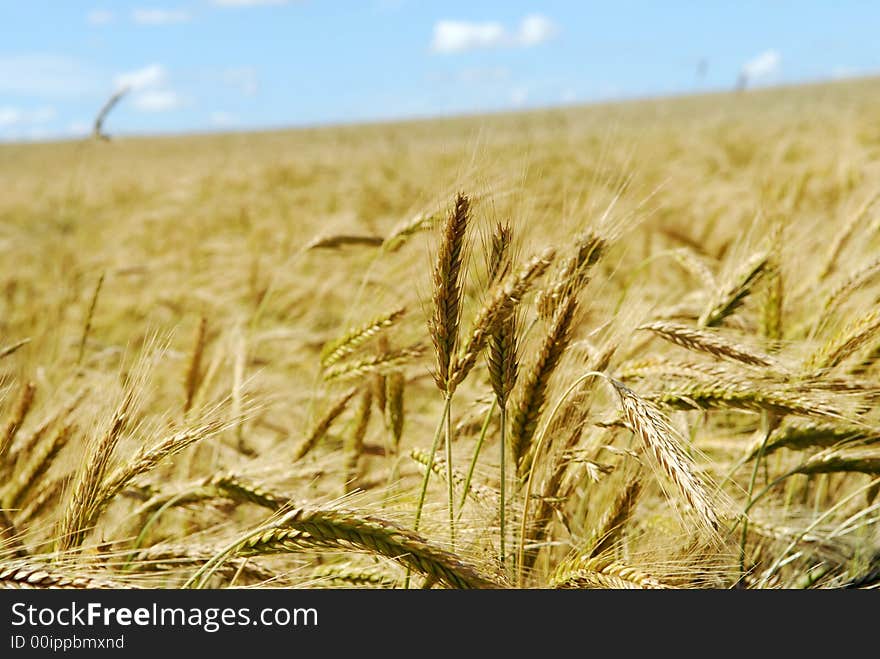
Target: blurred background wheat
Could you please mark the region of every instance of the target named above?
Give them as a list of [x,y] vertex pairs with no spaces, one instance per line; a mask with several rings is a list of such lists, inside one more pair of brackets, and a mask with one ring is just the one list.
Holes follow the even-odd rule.
[[113,112],[89,139],[0,144],[0,585],[16,587],[478,587],[596,588],[869,587],[880,583],[880,420],[876,407],[880,369],[880,133],[876,120],[880,83],[869,78],[752,91],[748,79],[773,62],[746,66],[737,91],[453,118],[224,134],[102,137]]

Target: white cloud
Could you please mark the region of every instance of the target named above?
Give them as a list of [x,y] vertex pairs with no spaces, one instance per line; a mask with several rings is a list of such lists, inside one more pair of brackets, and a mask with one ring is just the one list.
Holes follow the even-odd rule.
[[244,96],[255,96],[259,89],[259,82],[256,70],[251,67],[232,67],[223,71],[222,76],[223,83],[239,90]]
[[750,82],[754,82],[771,78],[779,72],[781,67],[781,55],[775,50],[768,50],[756,56],[745,63],[742,68],[741,74]]
[[115,81],[117,88],[127,88],[132,91],[138,91],[160,87],[165,84],[167,77],[165,70],[160,64],[152,64],[142,68],[121,74],[116,77]]
[[132,18],[134,22],[143,25],[163,25],[187,22],[192,18],[187,11],[179,9],[168,9],[146,8],[148,9],[137,8],[132,11]]
[[133,100],[133,104],[136,109],[143,112],[164,112],[180,108],[183,105],[182,100],[176,92],[166,89],[157,89],[142,92],[136,95]]
[[20,123],[22,115],[21,111],[15,108],[9,107],[0,107],[0,128],[5,128],[14,126]]
[[472,50],[501,47],[532,47],[552,39],[558,32],[555,23],[545,16],[534,14],[525,17],[513,32],[497,21],[483,22],[475,22],[448,20],[441,20],[435,24],[431,48],[434,52],[447,54],[464,52]]
[[89,24],[97,26],[110,24],[114,19],[114,15],[112,11],[101,9],[96,9],[90,11],[87,15],[86,19]]
[[178,109],[184,105],[182,97],[169,86],[167,73],[162,65],[154,63],[139,69],[118,75],[115,80],[118,89],[127,88],[132,94],[132,104],[135,109],[142,112],[163,112]]
[[233,114],[223,111],[216,111],[211,113],[209,118],[211,125],[219,127],[225,127],[234,125],[238,123],[238,118]]
[[288,4],[290,0],[213,0],[213,4],[222,7],[243,7],[266,6],[279,6]]
[[541,44],[552,39],[556,36],[558,29],[554,22],[542,15],[538,14],[526,16],[521,23],[517,40],[520,45],[527,47]]
[[432,50],[439,53],[450,53],[461,52],[481,48],[496,47],[502,45],[507,38],[507,34],[502,24],[495,22],[475,23],[460,21],[441,20],[435,24]]
[[49,106],[41,107],[31,110],[23,110],[14,107],[6,106],[0,108],[0,129],[4,128],[19,127],[29,127],[34,129],[52,121],[57,115],[56,108]]
[[79,96],[99,90],[100,77],[77,60],[69,57],[47,54],[26,54],[0,57],[0,93],[39,96]]
[[511,104],[515,107],[519,108],[525,105],[528,99],[529,92],[527,88],[523,87],[512,89],[510,96]]

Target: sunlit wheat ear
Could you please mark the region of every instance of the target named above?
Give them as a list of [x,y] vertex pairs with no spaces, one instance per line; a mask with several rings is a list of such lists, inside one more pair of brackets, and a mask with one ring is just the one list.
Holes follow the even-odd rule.
[[785,296],[785,282],[782,270],[777,262],[768,271],[767,279],[768,281],[762,298],[761,315],[762,328],[764,336],[774,342],[782,339],[784,334],[783,319]]
[[317,236],[308,243],[304,248],[305,250],[324,249],[334,249],[346,246],[367,246],[378,247],[382,245],[384,241],[381,236],[346,234],[334,234],[328,235]]
[[654,458],[658,466],[669,478],[696,514],[698,519],[705,528],[713,532],[720,528],[720,519],[708,487],[697,474],[693,461],[683,448],[678,434],[658,409],[621,383],[611,378],[607,378],[618,397],[626,421],[642,440],[645,448]]
[[388,382],[388,376],[380,372],[372,374],[370,383],[372,388],[373,400],[381,418],[386,419],[387,410]]
[[0,563],[0,588],[23,589],[111,589],[132,588],[132,585],[99,577],[81,576],[74,573],[66,573],[61,569],[47,568],[38,564],[23,562],[12,562],[10,563]]
[[277,511],[291,503],[290,497],[282,494],[278,494],[258,484],[233,474],[218,474],[209,482],[231,498],[239,501],[248,502],[270,510]]
[[[265,527],[246,534],[223,550],[211,561],[215,564],[243,550],[254,550],[253,540],[264,541],[279,531],[294,530],[307,534],[306,542],[342,551],[365,551],[390,558],[413,570],[436,578],[452,588],[499,588],[502,584],[462,558],[443,549],[416,533],[390,520],[343,509],[294,503],[284,496],[269,492],[235,477],[229,477],[216,482],[232,495],[282,513],[281,517]],[[295,551],[301,550],[301,536],[297,535]],[[192,583],[204,577],[202,573],[193,576]]]
[[376,317],[357,327],[349,329],[344,335],[331,342],[327,343],[322,350],[321,357],[321,364],[325,369],[351,354],[366,341],[398,322],[406,313],[405,307],[400,307],[390,312]]
[[184,381],[184,400],[183,411],[185,415],[191,409],[194,398],[201,379],[201,365],[206,341],[207,331],[207,317],[201,316],[195,332],[191,356],[186,371]]
[[353,588],[394,588],[398,586],[399,578],[387,570],[377,566],[367,567],[350,563],[320,566],[309,575],[318,581],[319,586],[325,583],[328,587],[337,588],[347,586]]
[[324,379],[328,381],[341,380],[351,380],[367,375],[386,373],[403,365],[422,355],[426,351],[422,344],[415,344],[409,347],[390,351],[350,362],[342,362],[327,369],[324,373]]
[[591,531],[590,537],[586,544],[584,555],[588,557],[593,557],[601,555],[612,548],[632,515],[641,492],[641,482],[637,479],[633,479],[618,492],[612,504],[604,513],[602,517]]
[[132,391],[125,392],[122,399],[108,426],[92,445],[91,449],[75,483],[59,526],[57,550],[65,551],[79,547],[96,519],[98,495],[122,432],[128,418],[134,395]]
[[489,248],[489,255],[487,267],[487,282],[489,286],[507,276],[511,255],[512,234],[509,222],[505,223],[497,222],[492,231]]
[[516,306],[529,289],[532,283],[546,271],[554,257],[554,250],[548,248],[538,256],[534,257],[516,272],[510,275],[490,292],[489,297],[475,318],[472,332],[461,354],[457,355],[450,369],[450,390],[454,390],[465,378],[476,362],[477,358],[494,332],[514,314]]
[[306,532],[319,541],[339,543],[343,546],[349,545],[356,549],[365,550],[396,560],[406,567],[436,578],[452,588],[479,589],[499,588],[501,584],[458,556],[439,548],[421,536],[388,520],[341,510],[306,507],[298,507],[283,517],[280,525],[295,528]]
[[765,457],[781,449],[802,450],[813,448],[826,448],[854,443],[869,443],[880,442],[880,429],[858,425],[823,423],[786,422],[772,432],[767,439],[759,436],[746,451],[746,460],[755,459],[760,452]]
[[548,321],[552,319],[559,308],[568,297],[577,295],[589,282],[591,270],[601,258],[607,249],[607,241],[597,234],[591,232],[576,238],[574,254],[566,258],[555,273],[549,286],[539,292],[536,300],[539,318]]
[[248,359],[248,338],[246,333],[237,327],[234,340],[233,376],[231,396],[232,400],[232,415],[237,420],[235,428],[236,444],[238,451],[245,455],[253,454],[253,450],[249,446],[246,440],[244,430],[244,416],[242,412],[244,401],[245,375]]
[[[516,381],[517,373],[517,335],[518,309],[514,309],[507,318],[498,323],[497,327],[490,333],[487,360],[490,382],[499,405],[503,409]],[[499,222],[495,227],[492,234],[488,264],[489,284],[499,280],[508,272],[509,268],[512,236],[510,226]]]
[[36,386],[33,382],[28,382],[22,387],[14,406],[0,436],[0,467],[5,461],[6,456],[18,432],[29,413],[33,404],[36,391]]
[[562,566],[553,579],[553,587],[560,589],[609,589],[620,590],[636,589],[640,590],[667,589],[672,587],[638,569],[624,565],[606,557],[594,557],[592,558],[583,558]]
[[2,490],[2,507],[7,508],[16,508],[31,488],[39,482],[52,463],[55,458],[68,442],[75,431],[75,426],[71,424],[66,424],[57,429],[48,440],[39,444],[29,457],[27,463],[22,466]]
[[51,506],[59,501],[63,492],[67,485],[67,478],[58,478],[41,487],[38,493],[25,504],[16,516],[16,521],[21,524],[27,524],[41,515]]
[[403,374],[399,371],[395,371],[387,376],[387,401],[389,424],[395,452],[398,451],[403,432],[405,417],[404,396],[405,380]]
[[27,559],[29,555],[27,548],[23,542],[22,534],[18,529],[11,515],[7,510],[0,508],[0,565],[2,565],[2,557],[7,560],[14,559]]
[[711,269],[704,259],[692,249],[686,247],[674,250],[673,256],[702,286],[708,290],[714,290],[717,286],[715,276]]
[[638,330],[649,330],[664,339],[688,349],[713,355],[720,358],[738,362],[753,366],[759,366],[781,368],[777,361],[772,357],[757,350],[730,340],[718,333],[699,328],[692,328],[684,325],[663,321],[659,321],[639,326]]
[[0,475],[4,475],[4,470],[11,471],[26,460],[40,443],[49,430],[60,420],[65,420],[86,394],[83,390],[74,402],[65,409],[60,410],[48,416],[35,428],[31,430],[29,434],[21,438],[15,443],[10,442],[4,461],[0,461]]
[[866,218],[874,205],[880,198],[880,192],[877,192],[866,200],[854,215],[850,217],[845,226],[834,234],[834,238],[830,245],[821,271],[819,275],[820,280],[826,279],[837,267],[839,258],[844,249],[851,239],[857,228],[863,225]]
[[880,450],[874,449],[849,450],[843,449],[828,449],[811,457],[802,464],[795,468],[792,473],[808,474],[839,473],[847,472],[869,474],[880,474]]
[[315,424],[309,433],[297,446],[292,457],[293,462],[301,459],[311,451],[324,436],[334,422],[343,412],[346,408],[350,400],[355,396],[360,387],[353,387],[336,400],[323,416]]
[[571,339],[571,329],[578,307],[577,300],[572,296],[568,296],[556,310],[553,320],[543,340],[535,360],[528,370],[521,375],[519,393],[513,407],[509,441],[512,457],[520,475],[527,473],[529,449],[541,414],[545,405],[551,379]]
[[353,431],[346,439],[345,448],[344,492],[352,492],[357,486],[357,479],[359,475],[359,465],[364,447],[364,440],[370,421],[373,402],[372,401],[373,396],[371,387],[364,387],[355,416],[355,423]]
[[[140,550],[130,555],[127,559],[125,565],[128,570],[144,573],[157,572],[168,574],[181,569],[188,569],[192,566],[200,565],[210,560],[219,551],[215,546],[194,544],[176,545],[160,543]],[[252,560],[246,553],[242,552],[243,558],[231,559],[218,570],[226,578],[241,576],[257,581],[264,582],[276,581],[279,575]],[[303,546],[304,551],[309,547]]]
[[[475,483],[468,483],[467,496],[480,505],[484,506],[488,509],[497,508],[499,501],[499,493],[487,486]],[[445,461],[442,457],[436,457],[432,462],[427,452],[417,448],[410,449],[409,457],[423,469],[427,469],[429,462],[431,462],[431,468],[435,475],[445,479],[449,474]],[[466,481],[466,475],[457,470],[450,470],[456,487],[462,490]]]
[[814,327],[815,332],[820,331],[830,323],[841,306],[856,292],[871,282],[880,275],[880,259],[876,259],[870,263],[854,272],[839,284],[827,297],[820,316]]
[[86,313],[80,342],[77,355],[76,363],[80,364],[84,356],[88,337],[91,329],[94,313],[96,309],[99,296],[105,280],[106,273],[102,272],[98,279]]
[[794,386],[783,386],[772,381],[752,380],[719,374],[714,380],[707,379],[678,383],[651,396],[652,401],[676,409],[734,409],[771,412],[779,414],[793,414],[811,417],[820,417],[841,419],[847,417],[847,410],[853,407],[848,395],[841,396],[831,392]]
[[437,386],[445,393],[449,392],[451,383],[450,370],[457,349],[462,296],[461,287],[462,266],[465,253],[466,237],[469,215],[469,199],[460,192],[456,199],[454,209],[449,215],[443,229],[440,245],[432,276],[433,296],[432,316],[429,321],[429,331],[436,352],[437,368],[434,376]]
[[388,236],[383,243],[382,248],[384,251],[395,252],[407,242],[412,236],[432,228],[440,221],[442,216],[440,212],[434,213],[418,214],[399,223],[393,228]]
[[756,285],[767,272],[769,260],[769,253],[761,252],[753,255],[724,283],[716,289],[704,311],[698,321],[699,326],[712,327],[720,325],[724,320],[740,307]]
[[115,468],[108,476],[96,494],[96,507],[104,506],[135,478],[154,469],[158,464],[181,452],[196,442],[207,440],[235,425],[239,419],[227,421],[218,418],[206,420],[202,423],[169,435],[152,446],[144,446],[129,460]]
[[851,322],[823,345],[808,358],[803,369],[806,374],[820,375],[836,367],[842,362],[874,339],[880,332],[880,310],[874,310],[866,315],[862,316]]
[[31,338],[25,338],[8,345],[0,347],[0,359],[11,355],[17,351],[24,346],[31,342]]
[[[373,388],[373,398],[383,422],[387,425],[387,375],[379,370],[371,376],[370,381]],[[383,334],[378,337],[376,348],[376,354],[380,356],[389,352],[390,348],[390,343],[387,336]]]

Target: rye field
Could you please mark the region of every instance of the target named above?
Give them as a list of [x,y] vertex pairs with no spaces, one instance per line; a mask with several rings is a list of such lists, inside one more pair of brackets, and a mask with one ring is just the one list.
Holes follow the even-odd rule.
[[828,84],[449,119],[277,131],[0,145],[0,583],[3,587],[126,588],[871,588],[880,584],[880,105],[880,81],[864,79]]

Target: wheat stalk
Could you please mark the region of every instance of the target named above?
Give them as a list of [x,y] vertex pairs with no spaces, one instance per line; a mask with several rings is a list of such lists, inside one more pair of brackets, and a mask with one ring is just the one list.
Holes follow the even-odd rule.
[[444,394],[449,394],[451,381],[450,372],[458,343],[461,299],[461,275],[469,213],[469,199],[460,192],[456,199],[454,210],[450,213],[444,226],[441,241],[432,275],[433,289],[432,302],[432,315],[429,321],[429,332],[435,349],[437,369],[434,375],[437,386]]
[[97,304],[98,298],[104,282],[106,273],[102,272],[97,281],[85,318],[82,335],[79,345],[76,362],[77,366],[81,363],[85,352],[86,343],[89,335],[94,314]]
[[403,528],[391,521],[341,510],[299,507],[284,516],[282,525],[307,532],[311,536],[321,541],[333,542],[363,550],[371,551],[399,562],[406,567],[435,578],[453,588],[499,588],[501,584],[457,556],[437,547],[418,534]]
[[9,450],[16,435],[30,412],[35,397],[36,389],[36,385],[32,382],[26,382],[21,389],[15,405],[12,410],[8,420],[0,436],[0,465],[4,464]]
[[305,250],[324,249],[334,249],[345,246],[370,246],[377,247],[382,246],[384,240],[381,236],[342,234],[334,234],[330,235],[317,236],[308,243],[304,248]]
[[819,376],[834,368],[874,338],[880,330],[880,310],[874,310],[868,314],[855,319],[812,354],[806,361],[804,367],[804,372]]
[[716,332],[711,332],[705,329],[693,328],[671,322],[659,321],[639,326],[638,330],[648,330],[666,340],[691,350],[710,354],[717,357],[753,366],[780,368],[777,362],[770,356],[748,347],[730,340]]
[[335,402],[328,410],[318,421],[307,436],[297,446],[294,451],[292,459],[295,462],[301,459],[313,449],[324,436],[338,416],[342,414],[351,399],[355,396],[358,391],[359,387],[354,387],[338,398]]
[[59,526],[57,549],[63,551],[74,549],[80,545],[99,511],[97,495],[103,482],[112,456],[127,418],[128,410],[132,402],[132,395],[127,392],[111,420],[108,428],[94,445],[88,460],[81,470],[65,510]]
[[0,359],[4,358],[14,353],[21,348],[31,342],[31,338],[25,338],[6,346],[0,348]]
[[655,459],[658,466],[669,477],[705,527],[713,531],[719,528],[720,520],[707,486],[697,472],[693,461],[682,446],[679,436],[660,411],[623,384],[611,378],[607,378],[617,394],[626,421],[642,440],[645,448]]
[[875,259],[874,261],[854,272],[844,280],[828,295],[819,318],[815,324],[815,331],[819,331],[829,323],[839,308],[851,295],[880,274],[880,259]]
[[201,316],[194,335],[193,348],[189,362],[185,373],[184,384],[184,402],[183,411],[185,416],[191,408],[198,387],[200,382],[201,372],[201,364],[206,341],[207,327],[207,317]]
[[856,213],[852,215],[847,223],[842,229],[834,234],[834,238],[830,246],[822,268],[819,274],[819,279],[824,280],[834,271],[837,265],[839,257],[850,240],[857,227],[861,225],[875,203],[880,197],[880,193],[876,193],[865,201]]
[[405,418],[404,403],[404,390],[405,382],[403,374],[398,371],[394,371],[387,376],[387,384],[386,389],[387,395],[389,424],[395,452],[399,449],[400,442],[402,438]]
[[2,490],[2,505],[6,508],[16,508],[32,487],[37,484],[61,449],[67,444],[74,431],[74,424],[67,424],[58,429],[52,436],[50,440],[41,444],[24,466],[13,474],[13,478]]
[[448,386],[453,391],[465,378],[476,362],[477,357],[495,331],[513,315],[516,306],[528,290],[534,280],[542,275],[549,266],[554,256],[554,250],[548,248],[538,256],[534,257],[515,273],[509,276],[489,294],[488,300],[477,314],[470,337],[465,347],[451,365]]
[[575,238],[575,245],[574,254],[570,256],[562,263],[549,288],[540,292],[537,298],[537,306],[539,318],[548,321],[552,320],[559,309],[569,297],[576,297],[589,281],[589,273],[592,268],[600,259],[607,249],[607,241],[595,233],[590,232]]
[[133,586],[103,578],[61,573],[53,569],[47,569],[39,565],[24,563],[0,563],[0,588],[11,589],[111,589],[131,588]]
[[590,558],[605,554],[610,549],[630,518],[640,495],[642,486],[638,479],[632,479],[618,493],[611,505],[606,510],[602,517],[592,530],[583,555]]
[[405,348],[391,351],[352,362],[339,364],[324,371],[324,377],[327,381],[355,379],[365,375],[379,373],[386,373],[390,370],[395,369],[421,356],[424,352],[424,347],[418,344]]
[[666,589],[671,587],[638,569],[623,565],[606,557],[581,556],[564,563],[558,568],[552,582],[553,587],[567,589],[575,588],[626,589]]
[[97,502],[93,504],[96,508],[105,505],[136,477],[152,470],[161,462],[181,452],[196,442],[215,436],[229,427],[227,422],[219,420],[212,420],[190,429],[186,429],[170,435],[150,448],[143,447],[130,461],[119,466],[108,476],[95,495]]
[[359,462],[364,449],[364,440],[371,416],[372,404],[372,389],[366,386],[362,392],[359,405],[355,415],[355,424],[351,435],[347,438],[345,446],[344,477],[344,490],[347,494],[355,489],[359,472]]
[[750,257],[736,273],[731,277],[726,285],[717,289],[698,321],[698,325],[705,327],[713,327],[719,325],[742,304],[745,299],[767,271],[770,256],[766,253],[756,253]]
[[569,296],[558,307],[534,363],[524,375],[519,395],[512,414],[511,426],[509,439],[512,458],[520,475],[527,473],[529,465],[528,454],[531,441],[535,433],[538,421],[545,404],[551,378],[571,340],[571,328],[578,306],[574,296]]
[[[406,314],[406,307],[400,307],[390,312],[376,317],[358,327],[349,329],[344,335],[331,342],[327,343],[322,350],[320,359],[322,367],[326,368],[334,364],[352,353],[366,341],[397,322]],[[387,350],[382,350],[380,354],[387,352]]]

